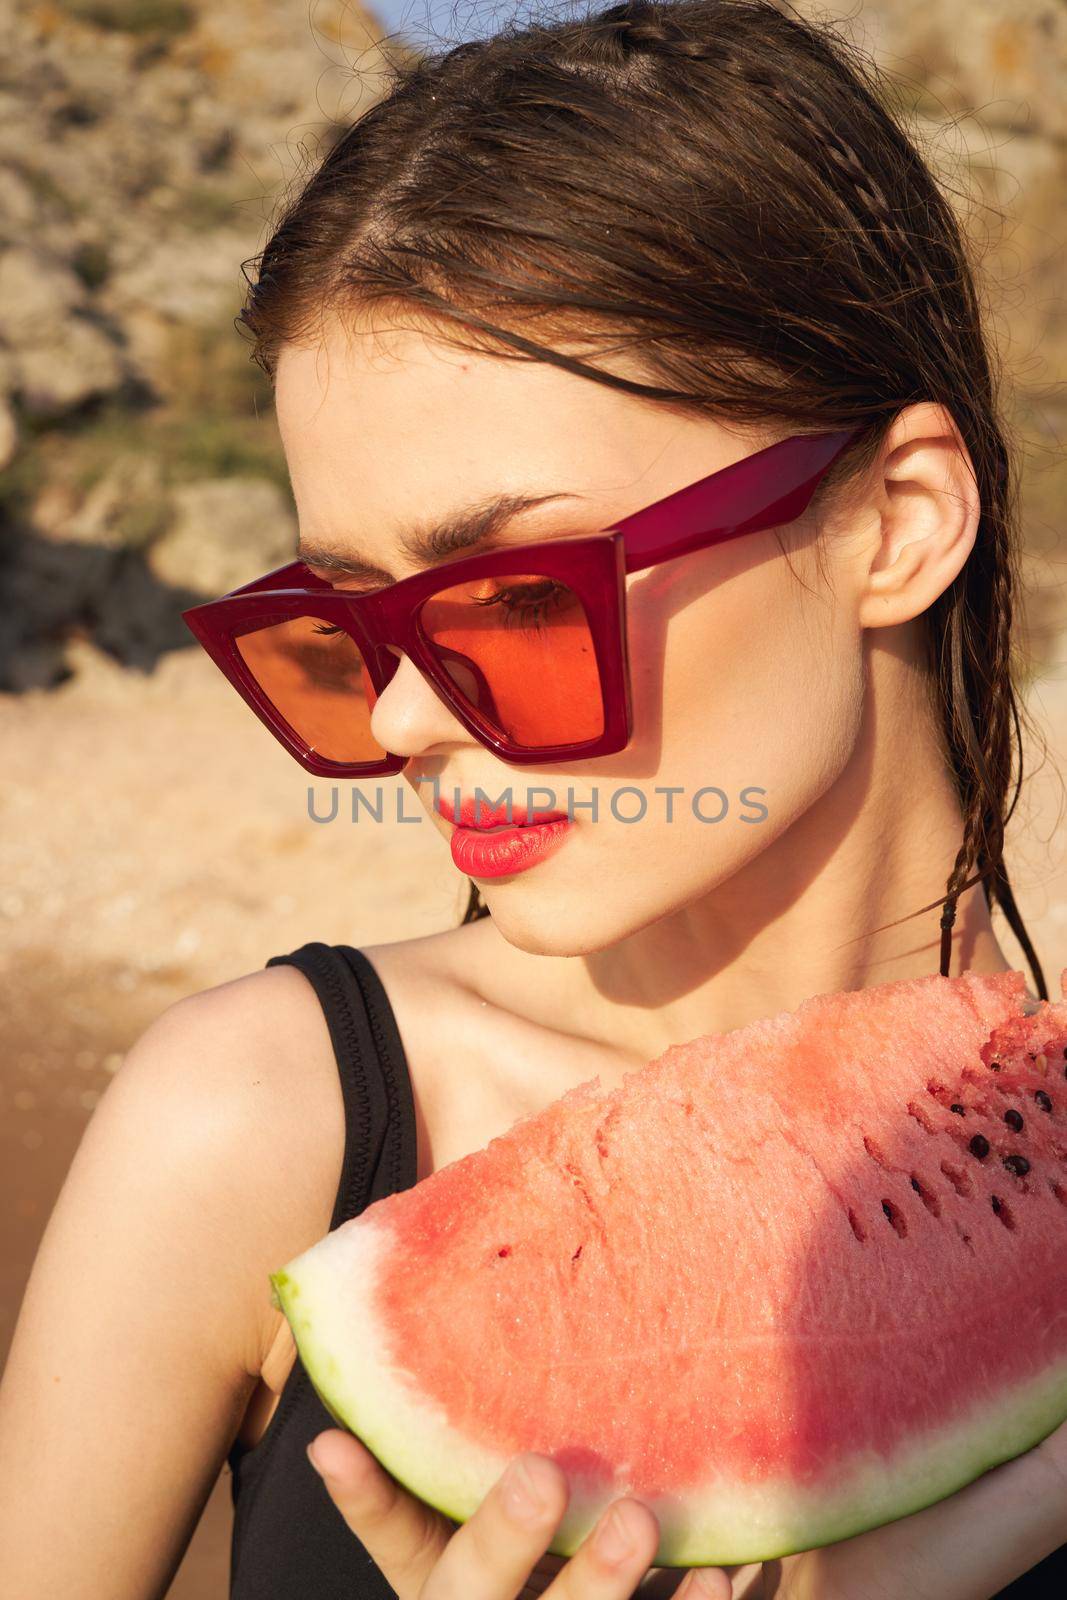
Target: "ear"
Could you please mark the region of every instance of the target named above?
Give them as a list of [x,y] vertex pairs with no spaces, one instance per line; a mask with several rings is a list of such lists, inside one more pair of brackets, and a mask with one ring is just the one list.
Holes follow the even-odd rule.
[[948,409],[940,403],[922,402],[903,409],[892,424],[872,471],[873,509],[876,513],[858,617],[861,627],[892,626],[920,615],[946,590],[965,564],[975,542],[981,510],[976,478],[969,452]]

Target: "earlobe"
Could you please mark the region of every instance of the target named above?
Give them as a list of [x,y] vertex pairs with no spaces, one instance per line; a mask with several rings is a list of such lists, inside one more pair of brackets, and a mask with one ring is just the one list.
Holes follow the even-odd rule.
[[886,437],[875,470],[879,535],[871,554],[858,620],[863,627],[884,627],[912,619],[926,611],[949,586],[963,568],[974,545],[980,518],[980,500],[971,457],[948,408],[932,402],[913,405],[900,412]]

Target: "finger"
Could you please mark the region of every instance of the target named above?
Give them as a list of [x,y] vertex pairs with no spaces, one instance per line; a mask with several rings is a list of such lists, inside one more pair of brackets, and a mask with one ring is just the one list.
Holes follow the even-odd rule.
[[563,1472],[548,1458],[530,1451],[515,1458],[472,1514],[453,1535],[427,1581],[421,1600],[515,1600],[558,1525],[567,1504],[567,1484]]
[[569,1562],[561,1571],[545,1593],[545,1600],[623,1600],[631,1595],[653,1562],[660,1538],[659,1524],[653,1512],[638,1499],[624,1497],[610,1504]]
[[720,1567],[694,1569],[684,1575],[657,1567],[651,1580],[646,1575],[653,1562],[659,1544],[660,1530],[656,1516],[643,1502],[626,1496],[610,1505],[582,1545],[543,1596],[545,1600],[622,1600],[633,1595],[654,1597],[670,1595],[675,1600],[731,1600],[734,1588],[729,1574]]
[[401,1487],[356,1437],[339,1429],[329,1429],[315,1437],[307,1453],[341,1515],[402,1600],[415,1600],[454,1530],[454,1524]]

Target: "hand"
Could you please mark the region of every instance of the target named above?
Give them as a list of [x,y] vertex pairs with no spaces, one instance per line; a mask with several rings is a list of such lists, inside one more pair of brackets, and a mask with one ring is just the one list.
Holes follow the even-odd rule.
[[[713,1567],[684,1574],[675,1569],[661,1569],[667,1584],[642,1582],[659,1543],[657,1518],[641,1501],[627,1496],[613,1503],[571,1559],[545,1552],[567,1506],[566,1475],[547,1457],[529,1451],[512,1462],[470,1518],[461,1526],[416,1498],[394,1480],[354,1435],[333,1428],[315,1438],[309,1454],[337,1508],[402,1600],[526,1600],[547,1593],[549,1600],[626,1600],[640,1586],[641,1600],[731,1600],[732,1586],[726,1571]],[[600,1550],[596,1534],[617,1507],[622,1511],[633,1542],[630,1555],[614,1560]],[[511,1478],[517,1463],[528,1466],[545,1499],[541,1511],[523,1512],[511,1496]]]
[[763,1600],[929,1600],[988,1600],[1067,1542],[1067,1422],[1030,1451],[995,1468],[951,1496],[919,1512],[837,1544],[764,1563]]

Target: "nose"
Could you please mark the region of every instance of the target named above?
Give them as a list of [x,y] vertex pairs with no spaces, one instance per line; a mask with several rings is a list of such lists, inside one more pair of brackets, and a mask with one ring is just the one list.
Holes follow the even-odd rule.
[[438,744],[475,742],[409,657],[391,645],[388,651],[398,659],[392,676],[386,686],[378,695],[371,714],[371,732],[380,746],[399,756],[409,757],[423,754]]

